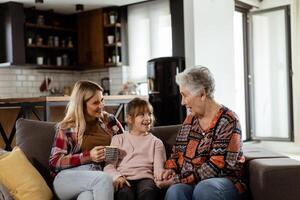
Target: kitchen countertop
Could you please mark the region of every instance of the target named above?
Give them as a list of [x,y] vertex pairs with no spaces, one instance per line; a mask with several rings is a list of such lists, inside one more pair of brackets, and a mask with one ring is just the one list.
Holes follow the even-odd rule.
[[[22,103],[29,102],[27,103],[42,102],[62,102],[69,101],[70,97],[71,96],[46,96],[42,97],[38,97],[12,98],[0,98],[0,104],[3,103]],[[123,103],[128,102],[132,99],[136,97],[139,97],[144,99],[148,99],[148,96],[129,95],[107,95],[109,96],[104,96],[104,100],[110,102],[108,101],[118,102],[122,101]]]

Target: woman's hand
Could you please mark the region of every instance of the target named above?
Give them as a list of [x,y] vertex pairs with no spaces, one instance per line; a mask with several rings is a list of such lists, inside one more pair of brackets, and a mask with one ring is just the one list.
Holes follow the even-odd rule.
[[113,184],[115,191],[119,191],[117,190],[121,189],[126,185],[129,187],[131,187],[130,183],[127,181],[125,177],[121,176],[117,178],[113,183]]
[[155,180],[155,183],[157,187],[161,189],[163,188],[167,188],[173,184],[174,184],[174,181],[173,176],[172,178],[165,180],[160,180],[162,181],[158,180]]
[[176,173],[175,172],[173,169],[164,169],[161,173],[156,176],[155,179],[157,181],[169,180],[170,179],[174,176],[175,176]]
[[102,162],[103,160],[104,162],[105,157],[105,153],[104,146],[98,146],[94,147],[91,151],[90,149],[90,156],[92,161],[98,163]]

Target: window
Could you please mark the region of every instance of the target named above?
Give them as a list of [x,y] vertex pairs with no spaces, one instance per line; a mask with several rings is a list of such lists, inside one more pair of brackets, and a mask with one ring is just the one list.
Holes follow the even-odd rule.
[[162,0],[160,1],[153,1],[130,6],[128,8],[128,36],[129,58],[129,63],[131,70],[129,77],[132,80],[138,82],[142,82],[146,81],[147,67],[147,61],[153,58],[168,56],[172,56],[172,40],[170,6],[168,0]]
[[291,71],[290,38],[289,6],[275,8],[251,12],[249,7],[237,2],[236,9],[234,13],[235,70],[235,73],[240,74],[237,82],[240,83],[236,88],[236,98],[240,98],[240,104],[237,110],[241,122],[243,134],[243,140],[251,140],[255,139],[264,140],[285,140],[289,141],[293,140],[292,95]]
[[251,64],[249,77],[250,77],[251,112],[251,134],[254,139],[293,140],[292,129],[293,122],[292,117],[291,73],[290,46],[290,33],[289,29],[290,25],[289,20],[289,7],[287,6],[258,11],[250,13],[251,24]]

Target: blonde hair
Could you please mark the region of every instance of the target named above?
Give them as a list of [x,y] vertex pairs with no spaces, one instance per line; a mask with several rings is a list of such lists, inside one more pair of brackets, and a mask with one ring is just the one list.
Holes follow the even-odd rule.
[[83,80],[80,80],[75,83],[73,90],[71,94],[70,100],[67,106],[66,110],[66,114],[64,118],[59,124],[61,128],[74,128],[77,133],[78,140],[78,144],[81,146],[82,141],[84,132],[85,132],[86,127],[86,123],[84,115],[86,107],[86,102],[89,100],[99,91],[103,92],[103,88],[95,82]]
[[[155,118],[153,114],[153,108],[151,104],[147,101],[143,99],[137,97],[133,99],[128,103],[126,108],[127,112],[126,111],[127,118],[130,117],[135,118],[138,114],[148,112],[152,115],[150,116],[151,120],[151,125],[153,125]],[[132,124],[128,123],[128,119],[127,122],[127,124],[130,131],[132,128]]]

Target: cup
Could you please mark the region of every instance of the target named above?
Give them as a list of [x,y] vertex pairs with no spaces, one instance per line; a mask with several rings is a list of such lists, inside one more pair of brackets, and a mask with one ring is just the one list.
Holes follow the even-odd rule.
[[37,64],[39,65],[43,65],[43,62],[44,58],[42,57],[37,57]]
[[118,159],[118,152],[119,152],[117,147],[113,146],[105,146],[105,162],[110,163],[115,163]]
[[108,44],[113,44],[114,40],[114,36],[113,35],[109,35],[107,36]]

